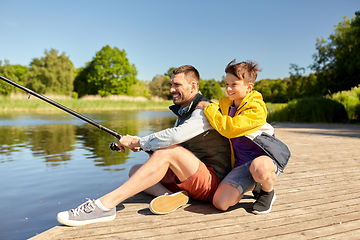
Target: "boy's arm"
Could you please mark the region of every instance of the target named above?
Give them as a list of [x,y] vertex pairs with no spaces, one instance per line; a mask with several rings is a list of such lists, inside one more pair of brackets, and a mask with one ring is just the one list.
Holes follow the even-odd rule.
[[262,127],[266,122],[266,113],[262,108],[257,106],[253,104],[249,104],[249,107],[240,114],[233,117],[227,115],[223,115],[219,110],[219,106],[215,104],[211,104],[204,108],[204,113],[210,123],[219,133],[225,137],[229,138],[233,138],[243,136],[256,131]]

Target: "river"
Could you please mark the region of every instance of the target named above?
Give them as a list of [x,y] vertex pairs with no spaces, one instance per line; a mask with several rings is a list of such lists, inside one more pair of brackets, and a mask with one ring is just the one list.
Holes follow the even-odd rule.
[[[145,152],[134,153],[130,151],[124,153],[112,152],[109,148],[109,143],[118,141],[115,137],[69,114],[0,114],[0,239],[26,239],[60,224],[55,220],[58,212],[74,208],[86,201],[86,198],[95,199],[113,190],[128,179],[128,171],[132,165],[145,162],[149,156]],[[88,114],[83,114],[95,121],[121,134],[127,134],[141,136],[173,126],[176,117],[169,111],[108,111]]]

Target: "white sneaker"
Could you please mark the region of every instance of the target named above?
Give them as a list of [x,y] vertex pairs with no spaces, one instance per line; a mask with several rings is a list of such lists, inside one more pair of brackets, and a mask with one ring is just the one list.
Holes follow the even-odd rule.
[[188,194],[186,191],[179,191],[181,192],[174,193],[170,195],[167,194],[157,197],[151,201],[149,207],[152,213],[157,214],[166,214],[174,211],[187,203],[189,199]]
[[95,200],[88,199],[88,201],[82,204],[78,208],[58,213],[57,217],[57,221],[63,225],[72,226],[77,226],[84,225],[92,223],[110,221],[116,218],[116,209],[115,207],[109,210],[110,211],[105,211],[99,208],[95,202]]

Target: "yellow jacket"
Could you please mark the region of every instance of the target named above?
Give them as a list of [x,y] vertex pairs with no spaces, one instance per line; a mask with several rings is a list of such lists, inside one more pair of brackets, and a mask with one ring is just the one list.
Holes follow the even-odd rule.
[[[258,131],[263,126],[266,124],[267,112],[266,105],[262,97],[261,93],[253,90],[244,98],[237,110],[233,118],[228,115],[229,111],[229,108],[234,102],[227,97],[221,98],[219,100],[219,104],[210,104],[203,110],[206,116],[210,123],[220,134],[229,139],[248,135]],[[232,167],[235,163],[235,158],[233,152],[233,148],[231,148],[232,154]]]

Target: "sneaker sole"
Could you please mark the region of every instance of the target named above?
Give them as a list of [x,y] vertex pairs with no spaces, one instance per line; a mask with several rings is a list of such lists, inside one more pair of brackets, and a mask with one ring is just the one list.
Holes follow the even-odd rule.
[[163,195],[156,198],[151,201],[149,207],[150,211],[155,214],[167,214],[174,211],[180,207],[188,203],[189,197],[188,198],[188,193],[186,191],[182,191],[169,195]]
[[269,209],[265,211],[260,211],[262,212],[255,210],[254,210],[251,212],[258,215],[259,214],[265,214],[270,212],[273,204],[276,198],[275,192],[271,202]]
[[116,214],[113,216],[105,217],[91,220],[77,221],[62,219],[58,217],[57,216],[57,221],[60,223],[64,225],[71,226],[80,226],[89,224],[94,223],[110,221],[115,219],[116,218]]

